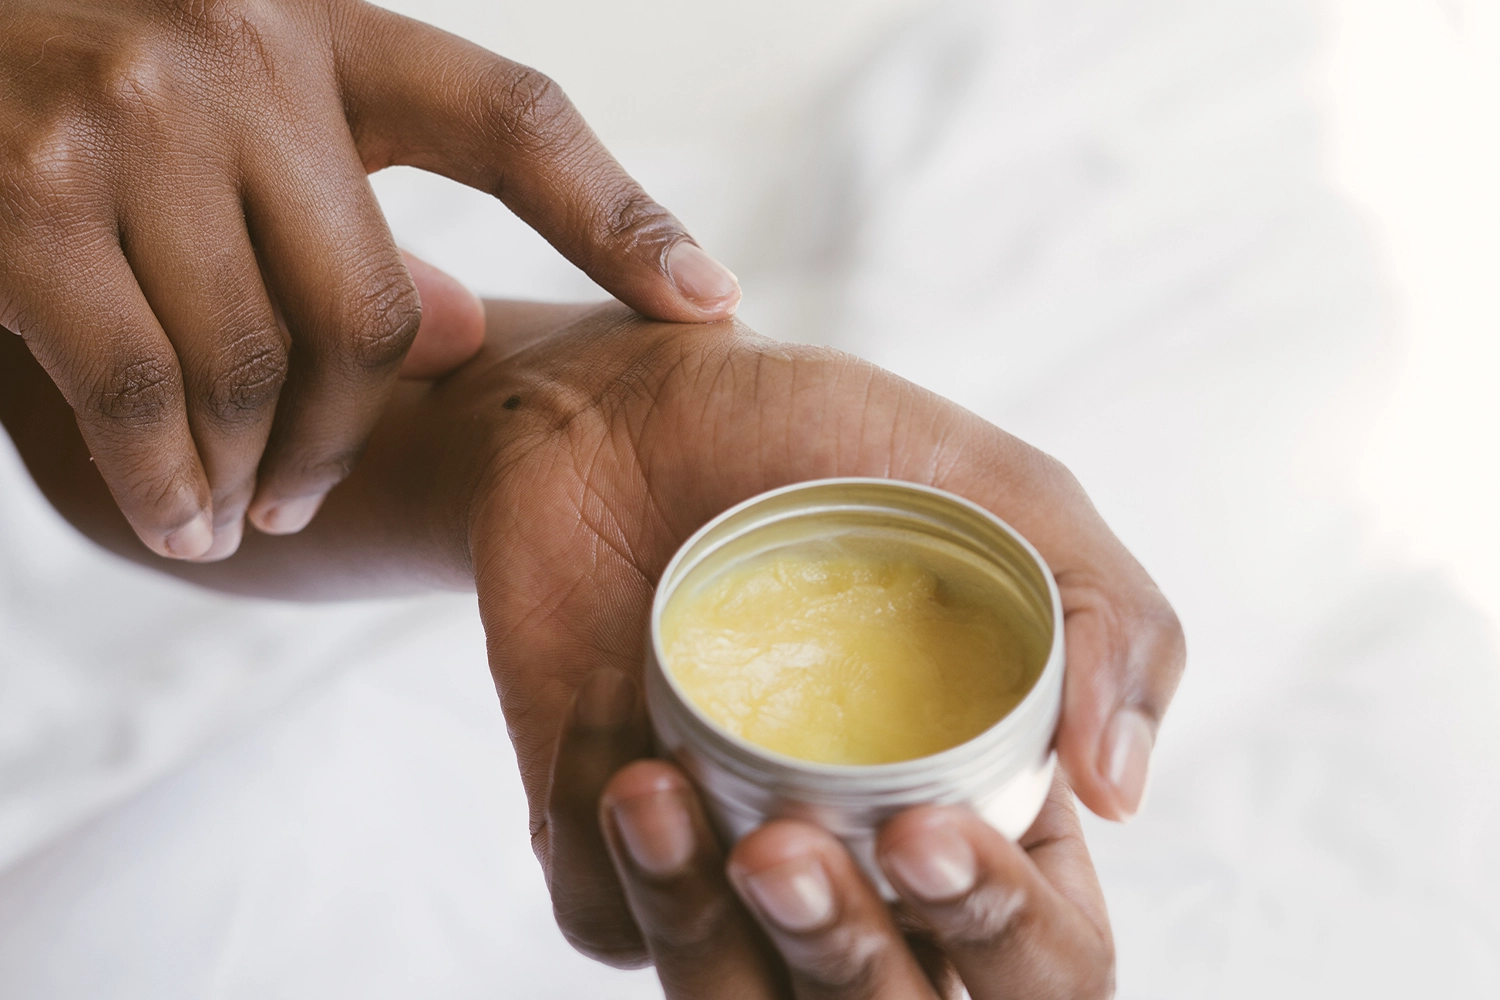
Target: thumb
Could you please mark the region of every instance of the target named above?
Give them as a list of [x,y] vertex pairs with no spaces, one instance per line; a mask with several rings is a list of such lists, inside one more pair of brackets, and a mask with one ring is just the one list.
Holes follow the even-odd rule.
[[663,321],[700,322],[728,319],[739,303],[740,289],[736,276],[702,250],[672,214],[654,201],[611,155],[560,88],[548,77],[441,30],[368,4],[341,27],[338,70],[350,125],[368,170],[399,164],[428,170],[493,194],[603,288],[640,313]]
[[408,379],[436,379],[458,368],[477,354],[483,343],[485,331],[485,316],[483,304],[475,294],[458,280],[406,251],[402,251],[402,256],[417,288],[421,304],[421,322],[417,333],[400,369],[400,377]]

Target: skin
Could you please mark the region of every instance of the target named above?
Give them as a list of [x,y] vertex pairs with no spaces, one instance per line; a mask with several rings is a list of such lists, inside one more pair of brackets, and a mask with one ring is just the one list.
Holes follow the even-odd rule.
[[[623,967],[656,961],[667,980],[679,973],[655,935],[666,918],[651,908],[616,841],[612,811],[642,783],[660,782],[692,818],[695,850],[716,851],[681,776],[661,762],[628,766],[650,752],[636,688],[653,585],[676,547],[709,518],[740,500],[786,483],[829,476],[885,476],[931,484],[970,498],[1004,518],[1035,544],[1057,576],[1064,604],[1069,664],[1057,749],[1072,791],[1095,812],[1120,819],[1138,808],[1145,772],[1122,785],[1113,759],[1122,715],[1152,738],[1180,677],[1185,654],[1181,629],[1166,599],[1099,517],[1074,478],[1056,461],[949,402],[846,354],[765,340],[733,322],[687,328],[644,320],[622,307],[488,303],[486,344],[474,359],[443,379],[400,385],[376,427],[364,458],[309,529],[294,537],[251,536],[235,558],[209,565],[164,561],[141,546],[114,505],[61,396],[24,352],[0,339],[0,414],[34,476],[55,505],[84,532],[123,555],[208,586],[246,593],[322,599],[436,587],[476,587],[494,673],[532,809],[533,838],[564,934],[584,953]],[[839,848],[815,829],[779,822],[740,842],[717,877],[717,855],[705,852],[682,896],[723,910],[738,969],[760,986],[808,996],[891,995],[820,987],[808,970],[841,943],[856,956],[899,949],[891,964],[916,989],[915,969],[942,980],[951,964],[977,997],[1014,995],[986,985],[1023,966],[1035,981],[1079,988],[1037,995],[1090,996],[1107,994],[1113,953],[1096,888],[1063,785],[1019,849],[964,816],[946,815],[973,851],[986,885],[1019,887],[1028,905],[984,923],[993,939],[938,927],[939,908],[915,911],[932,930],[913,950],[902,943]],[[814,855],[838,893],[837,925],[864,928],[814,942],[772,931],[755,906],[739,909],[746,879],[769,864]],[[897,844],[927,821],[921,811],[888,826],[882,843]]]
[[140,540],[160,556],[205,560],[225,558],[239,546],[246,518],[263,533],[295,533],[311,520],[329,489],[348,475],[382,411],[420,325],[421,305],[413,275],[394,246],[366,175],[397,163],[433,171],[495,195],[614,296],[648,316],[687,323],[727,318],[739,300],[738,284],[615,162],[553,80],[463,40],[357,0],[0,0],[0,325],[18,334],[67,400],[111,493]]
[[[1013,844],[964,807],[912,808],[889,822],[880,833],[877,858],[901,898],[888,907],[837,839],[817,826],[790,820],[775,820],[743,837],[725,855],[685,774],[663,761],[639,761],[618,772],[606,787],[600,818],[634,920],[669,998],[728,996],[755,1000],[785,997],[851,999],[960,997],[962,986],[974,1000],[1094,1000],[1112,995],[1115,954],[1105,906],[1068,788],[1060,775],[1032,830]],[[762,903],[755,881],[810,870],[820,872],[831,892],[829,912],[819,920],[788,925]],[[971,862],[972,884],[934,898],[901,880],[898,858],[941,851],[949,839],[956,839]],[[688,830],[686,849],[672,856],[649,850],[636,857],[622,824],[653,831]]]

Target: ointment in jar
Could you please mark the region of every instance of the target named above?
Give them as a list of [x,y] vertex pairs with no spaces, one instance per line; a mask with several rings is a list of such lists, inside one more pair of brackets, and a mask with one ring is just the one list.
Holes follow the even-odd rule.
[[1060,708],[1064,659],[1061,601],[1051,572],[1034,548],[1000,519],[967,500],[930,487],[879,479],[831,479],[798,484],[760,495],[717,516],[686,542],[663,573],[652,609],[645,688],[658,744],[696,780],[721,831],[732,841],[772,817],[796,817],[819,823],[842,838],[882,891],[889,892],[873,860],[873,834],[888,817],[916,804],[967,802],[1012,840],[1029,828],[1046,797],[1053,771],[1052,743]]

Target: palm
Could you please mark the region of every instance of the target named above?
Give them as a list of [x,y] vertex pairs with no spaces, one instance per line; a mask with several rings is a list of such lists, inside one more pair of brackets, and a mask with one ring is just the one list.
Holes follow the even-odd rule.
[[639,676],[649,603],[657,577],[677,546],[705,521],[735,502],[785,483],[826,476],[873,475],[930,483],[966,496],[1001,514],[1039,547],[1063,588],[1070,645],[1110,662],[1071,671],[1064,718],[1074,720],[1086,746],[1071,760],[1066,730],[1059,746],[1085,801],[1101,799],[1093,773],[1100,712],[1113,709],[1130,646],[1159,639],[1129,634],[1140,621],[1160,621],[1158,632],[1174,632],[1169,610],[1144,573],[1106,528],[1070,475],[1052,460],[960,408],[868,364],[834,352],[776,344],[727,326],[686,328],[646,323],[606,308],[549,334],[500,365],[495,389],[516,412],[475,521],[474,558],[491,659],[539,832],[558,725],[582,676],[605,665]]

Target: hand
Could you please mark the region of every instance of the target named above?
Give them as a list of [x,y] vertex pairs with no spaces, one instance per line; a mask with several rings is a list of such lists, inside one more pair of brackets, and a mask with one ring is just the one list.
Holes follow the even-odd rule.
[[[584,678],[608,667],[627,678],[639,676],[652,587],[676,547],[705,521],[740,500],[790,481],[867,474],[927,483],[958,493],[999,514],[1036,545],[1057,577],[1064,605],[1068,664],[1057,750],[1071,785],[1090,808],[1106,817],[1125,818],[1139,808],[1154,736],[1184,666],[1184,641],[1176,617],[1147,574],[1107,529],[1072,476],[1055,461],[947,401],[847,355],[765,341],[725,323],[684,336],[679,328],[644,322],[606,307],[576,318],[550,334],[535,322],[488,368],[482,360],[447,381],[443,390],[495,401],[494,449],[471,507],[469,539],[492,665],[532,806],[533,835],[563,930],[578,948],[607,962],[634,966],[651,958],[616,880],[595,820],[607,777],[647,750],[644,742],[616,741],[582,763],[556,754],[558,730]],[[607,699],[586,702],[582,710],[602,719],[620,714]]]
[[647,315],[681,321],[720,319],[733,312],[739,287],[615,162],[552,80],[452,36],[356,0],[72,0],[0,0],[0,324],[19,334],[71,404],[96,464],[140,540],[160,555],[190,559],[222,559],[238,546],[245,516],[269,534],[300,531],[351,467],[382,409],[420,321],[418,298],[365,176],[393,163],[422,167],[495,194],[612,294]]
[[451,276],[403,250],[402,257],[417,289],[421,303],[422,317],[417,334],[400,367],[400,378],[408,380],[431,380],[450,373],[472,359],[482,348],[485,335],[485,315],[483,303],[469,288]]
[[[599,816],[631,914],[668,998],[734,997],[755,1000],[790,996],[850,1000],[958,997],[962,986],[974,1000],[1100,1000],[1113,994],[1113,946],[1105,906],[1066,783],[1060,774],[1034,826],[1014,845],[965,807],[918,807],[893,818],[879,833],[876,858],[901,899],[888,908],[837,839],[817,826],[790,820],[773,821],[739,840],[726,859],[687,776],[665,761],[646,760],[629,765],[608,781]],[[562,742],[561,757],[584,755],[608,738],[576,716]]]
[[208,566],[151,559],[130,538],[52,384],[0,339],[0,414],[31,472],[59,510],[86,533],[117,551],[208,586],[273,596],[340,597],[476,582],[494,670],[532,809],[533,837],[564,933],[585,953],[624,966],[650,960],[600,833],[597,808],[610,776],[649,750],[644,740],[604,740],[597,755],[558,755],[557,734],[576,697],[589,717],[607,722],[640,710],[611,696],[631,685],[580,686],[589,675],[638,677],[653,585],[676,547],[702,523],[739,500],[789,482],[835,475],[887,476],[945,487],[998,513],[1036,545],[1057,577],[1064,605],[1068,663],[1057,749],[1070,784],[1083,802],[1100,815],[1122,819],[1139,808],[1152,742],[1184,666],[1184,641],[1176,617],[1149,577],[1105,526],[1074,479],[1058,463],[956,406],[846,354],[769,342],[728,323],[692,329],[647,322],[621,309],[490,302],[487,345],[472,362],[438,382],[406,385],[395,396],[354,476],[330,496],[328,514],[297,537],[250,539],[236,558]]

